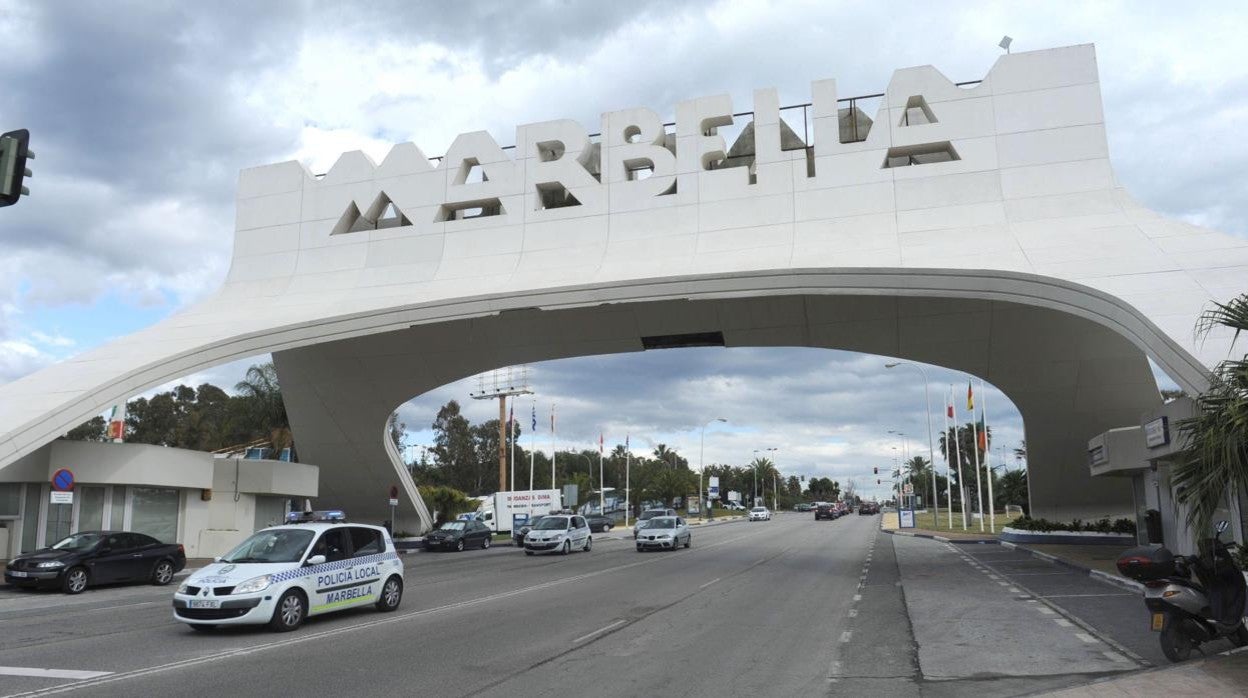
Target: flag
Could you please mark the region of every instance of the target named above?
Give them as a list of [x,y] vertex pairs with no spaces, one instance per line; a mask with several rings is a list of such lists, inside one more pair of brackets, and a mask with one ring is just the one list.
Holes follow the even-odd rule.
[[947,406],[947,417],[952,419],[956,417],[955,416],[953,404],[949,403]]
[[555,431],[556,420],[555,411],[555,407],[556,406],[552,405],[551,412],[551,429],[553,434]]
[[987,436],[986,432],[987,428],[985,424],[984,427],[978,431],[978,446],[981,452],[987,453]]
[[600,437],[599,441],[600,449],[600,453],[601,455],[604,451],[604,438],[602,433],[600,430]]
[[968,379],[967,404],[967,411],[974,411],[974,404],[972,383]]
[[629,447],[629,438],[630,438],[628,434],[626,434],[626,440],[625,447],[627,451]]
[[510,405],[508,425],[509,430],[514,431],[516,424],[514,413],[514,403]]
[[535,400],[532,404],[532,430],[535,434],[537,425],[536,419],[536,415]]

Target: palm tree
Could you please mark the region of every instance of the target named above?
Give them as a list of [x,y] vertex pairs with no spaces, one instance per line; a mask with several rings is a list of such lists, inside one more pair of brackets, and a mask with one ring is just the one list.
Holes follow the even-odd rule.
[[[1189,506],[1188,521],[1199,540],[1205,538],[1210,530],[1216,510],[1225,504],[1228,493],[1241,491],[1248,483],[1248,353],[1241,358],[1224,360],[1213,369],[1207,390],[1196,398],[1196,416],[1178,422],[1179,435],[1186,438],[1183,456],[1174,469],[1173,482],[1179,501]],[[1202,314],[1196,325],[1196,336],[1203,337],[1217,327],[1233,328],[1232,347],[1242,331],[1248,331],[1248,294],[1243,294],[1225,304],[1219,303]]]
[[235,385],[235,389],[245,401],[247,415],[251,428],[260,430],[268,437],[275,456],[283,449],[294,445],[275,367],[272,362],[249,366],[244,379]]

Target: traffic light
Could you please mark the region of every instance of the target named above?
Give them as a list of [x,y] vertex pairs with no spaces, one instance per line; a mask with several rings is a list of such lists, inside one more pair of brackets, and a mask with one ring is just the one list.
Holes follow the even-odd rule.
[[879,473],[878,467],[874,467],[873,469],[874,473],[872,474],[878,475]]
[[877,479],[877,485],[880,485],[881,483],[879,479]]
[[34,159],[34,154],[29,148],[29,130],[21,129],[0,134],[0,207],[14,205],[22,195],[29,195],[29,189],[24,186],[24,179],[33,175],[27,167],[27,160]]

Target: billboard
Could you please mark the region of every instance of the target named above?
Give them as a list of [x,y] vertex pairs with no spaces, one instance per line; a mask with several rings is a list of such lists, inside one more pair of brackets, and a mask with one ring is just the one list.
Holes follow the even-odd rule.
[[718,476],[710,476],[709,479],[707,492],[710,499],[719,499],[719,480]]
[[727,494],[727,500],[731,502],[740,503],[741,499],[741,493],[737,491],[729,491]]

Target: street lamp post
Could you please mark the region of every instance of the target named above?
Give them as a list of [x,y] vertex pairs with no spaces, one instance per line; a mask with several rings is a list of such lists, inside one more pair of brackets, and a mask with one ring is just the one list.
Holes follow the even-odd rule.
[[[757,506],[758,499],[757,464],[756,462],[752,468],[751,468],[753,476],[754,485],[753,504],[750,506]],[[754,449],[754,453],[756,454],[760,452],[774,452],[779,449],[775,447],[762,449]],[[765,481],[764,483],[764,489],[765,487]]]
[[[929,462],[932,473],[932,488],[933,510],[935,522],[935,527],[938,527],[939,516],[938,511],[938,499],[934,455],[934,445],[932,433],[931,412],[929,381],[925,369],[919,364],[908,362],[895,362],[884,365],[889,369],[902,365],[911,366],[919,370],[924,382],[924,388],[926,405],[927,425],[929,441]],[[948,505],[951,507],[951,500]]]
[[705,510],[708,500],[704,495],[703,483],[704,471],[704,456],[705,430],[707,426],[717,421],[726,423],[728,421],[724,418],[713,418],[705,423],[701,428],[700,450],[699,461],[699,510],[700,518],[705,519],[707,514]]

